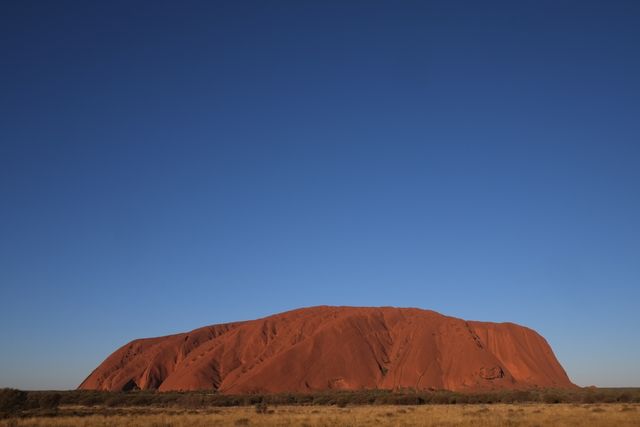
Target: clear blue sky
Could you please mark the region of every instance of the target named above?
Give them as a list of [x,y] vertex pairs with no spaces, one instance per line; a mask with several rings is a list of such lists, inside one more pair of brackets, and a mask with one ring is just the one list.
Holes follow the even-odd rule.
[[133,338],[169,334],[215,323],[254,318],[311,304],[417,306],[468,319],[517,322],[536,329],[547,338],[572,379],[580,385],[640,386],[640,25],[640,1],[433,1],[399,2],[27,1],[13,0],[0,5],[0,385],[31,389],[76,387],[110,352]]

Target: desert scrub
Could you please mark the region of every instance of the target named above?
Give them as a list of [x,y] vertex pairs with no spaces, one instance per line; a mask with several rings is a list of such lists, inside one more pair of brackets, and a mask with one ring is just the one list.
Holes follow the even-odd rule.
[[602,427],[613,426],[628,427],[640,425],[640,405],[616,403],[592,405],[527,403],[522,404],[440,405],[399,406],[393,405],[367,405],[353,406],[345,409],[334,406],[281,406],[272,414],[267,416],[256,412],[253,406],[230,407],[214,411],[204,410],[186,411],[169,408],[159,408],[154,411],[140,412],[140,408],[106,408],[107,413],[93,414],[87,413],[82,416],[71,416],[65,407],[60,407],[61,415],[54,417],[32,417],[0,420],[0,427],[107,427],[124,425],[136,427],[208,427],[213,426],[230,427],[239,425],[272,427],[305,425],[311,427],[353,425],[369,427],[378,426],[460,426],[464,427],[479,426],[510,426],[515,427],[552,426],[565,427],[579,425],[583,427]]

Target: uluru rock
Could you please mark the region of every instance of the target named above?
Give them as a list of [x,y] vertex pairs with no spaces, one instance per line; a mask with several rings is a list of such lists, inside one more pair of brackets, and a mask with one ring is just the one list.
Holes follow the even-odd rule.
[[320,306],[295,310],[256,320],[208,326],[185,333],[155,338],[137,339],[125,345],[112,354],[86,378],[78,388],[116,391],[133,389],[182,390],[216,390],[223,393],[309,392],[333,389],[349,390],[368,389],[443,389],[459,391],[472,391],[496,389],[523,389],[535,387],[574,387],[546,340],[531,329],[511,323],[498,323],[467,321],[423,309],[382,307],[377,308]]

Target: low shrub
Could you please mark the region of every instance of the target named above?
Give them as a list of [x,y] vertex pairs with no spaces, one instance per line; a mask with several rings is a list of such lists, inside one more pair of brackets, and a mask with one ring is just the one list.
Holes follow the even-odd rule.
[[226,395],[211,391],[177,392],[136,391],[122,392],[88,391],[23,391],[12,389],[0,389],[0,414],[5,417],[26,411],[54,413],[60,405],[99,406],[114,408],[135,406],[140,407],[171,407],[192,410],[215,407],[273,405],[336,405],[342,407],[349,405],[409,405],[436,404],[479,404],[536,402],[553,404],[558,403],[633,403],[640,402],[640,389],[615,389],[577,388],[575,389],[541,389],[492,391],[469,393],[434,390],[419,390],[403,389],[393,391],[389,390],[327,391],[311,393],[250,394],[246,395]]
[[20,390],[8,388],[0,389],[0,417],[8,417],[18,413],[26,408],[28,399],[28,393]]
[[555,404],[562,403],[563,399],[561,394],[555,391],[547,391],[543,396],[543,402],[549,404]]

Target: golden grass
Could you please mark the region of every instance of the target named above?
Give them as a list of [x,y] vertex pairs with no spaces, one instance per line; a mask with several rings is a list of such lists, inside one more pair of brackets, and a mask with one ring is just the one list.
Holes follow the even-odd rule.
[[167,408],[132,408],[113,410],[106,408],[62,407],[60,415],[55,417],[38,417],[4,420],[0,421],[0,427],[44,427],[48,426],[93,427],[131,426],[136,427],[179,427],[242,426],[304,426],[308,427],[335,426],[507,426],[561,426],[640,426],[640,404],[537,404],[452,405],[388,406],[356,406],[341,408],[334,406],[286,406],[270,407],[268,414],[258,414],[253,407],[212,408],[204,410],[191,411]]

